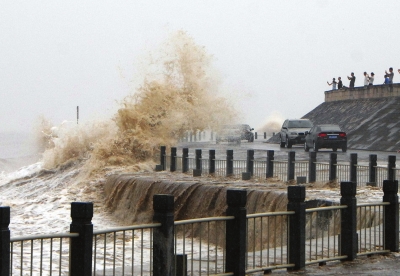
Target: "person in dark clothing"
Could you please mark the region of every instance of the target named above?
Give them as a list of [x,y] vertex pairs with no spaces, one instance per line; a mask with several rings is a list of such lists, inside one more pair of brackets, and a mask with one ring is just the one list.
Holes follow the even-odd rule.
[[356,76],[355,78],[353,71],[351,74],[351,77],[347,76],[348,78],[348,80],[350,80],[349,88],[352,89],[354,88],[355,82]]
[[338,89],[341,89],[343,86],[341,78],[342,77],[338,77]]

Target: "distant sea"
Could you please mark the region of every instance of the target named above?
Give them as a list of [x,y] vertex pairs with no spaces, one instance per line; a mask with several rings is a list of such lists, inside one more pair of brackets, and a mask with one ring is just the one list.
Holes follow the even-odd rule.
[[31,134],[22,132],[0,132],[0,173],[8,173],[18,169],[21,167],[29,165],[38,162],[40,158],[40,154],[37,149],[34,138]]

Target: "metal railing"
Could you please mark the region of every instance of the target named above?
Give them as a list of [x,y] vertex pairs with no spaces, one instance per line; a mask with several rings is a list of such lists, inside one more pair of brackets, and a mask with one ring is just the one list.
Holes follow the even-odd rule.
[[254,177],[258,179],[264,179],[266,178],[267,162],[264,160],[254,160],[253,165],[253,177]]
[[69,242],[71,237],[77,237],[80,235],[76,233],[57,233],[59,234],[38,235],[26,236],[11,238],[10,241],[11,252],[10,257],[10,275],[65,275],[65,271],[68,271],[69,263]]
[[357,169],[357,186],[365,186],[366,183],[369,182],[369,166],[367,165],[356,165]]
[[325,182],[329,181],[329,163],[323,162],[315,162],[316,166],[316,170],[317,172],[316,177],[316,181],[319,182]]
[[383,228],[384,210],[384,206],[389,205],[389,202],[382,202],[378,203],[357,204],[357,222],[358,244],[358,255],[366,255],[373,254],[384,253],[391,252],[388,250],[384,250],[384,237]]
[[161,226],[160,222],[151,224],[136,225],[93,231],[93,275],[143,275],[151,273],[152,263],[152,236],[153,238],[152,229]]
[[350,165],[348,164],[338,164],[336,165],[337,175],[337,181],[340,182],[345,181],[349,181],[350,169]]
[[274,176],[283,181],[287,181],[287,175],[288,165],[288,161],[280,161],[274,160],[273,162],[273,166]]
[[277,212],[259,213],[247,215],[247,245],[246,268],[246,273],[266,272],[275,269],[277,269],[293,267],[293,265],[288,263],[287,241],[288,229],[288,216],[296,213],[292,211],[284,211],[282,212]]
[[[186,269],[188,275],[206,275],[223,273],[225,266],[225,261],[226,221],[235,219],[233,216],[226,216],[222,217],[214,217],[176,221],[174,224],[175,226],[175,256],[180,255],[184,258],[187,265],[182,267],[176,266],[177,270],[182,269]],[[187,275],[182,273],[181,275]]]
[[340,206],[334,206],[314,208],[306,209],[306,260],[306,264],[320,263],[328,261],[337,260],[346,258],[346,256],[341,256],[339,248],[340,241],[339,238],[341,226],[341,221],[340,210],[348,207],[345,204]]
[[376,171],[376,178],[377,186],[382,187],[383,180],[387,179],[388,171],[387,167],[381,166],[377,166],[375,167]]

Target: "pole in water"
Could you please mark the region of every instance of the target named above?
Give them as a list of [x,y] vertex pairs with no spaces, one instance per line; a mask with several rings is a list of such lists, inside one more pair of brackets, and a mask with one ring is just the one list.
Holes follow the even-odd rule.
[[77,106],[77,123],[78,125],[79,117],[79,106]]

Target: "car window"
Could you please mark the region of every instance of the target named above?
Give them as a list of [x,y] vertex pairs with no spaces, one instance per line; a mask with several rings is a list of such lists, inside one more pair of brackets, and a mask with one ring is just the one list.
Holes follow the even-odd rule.
[[291,120],[290,122],[289,120],[288,127],[291,128],[311,128],[312,126],[312,125],[311,121],[307,120]]
[[337,125],[329,125],[327,126],[321,126],[321,130],[324,131],[341,131],[340,127]]

